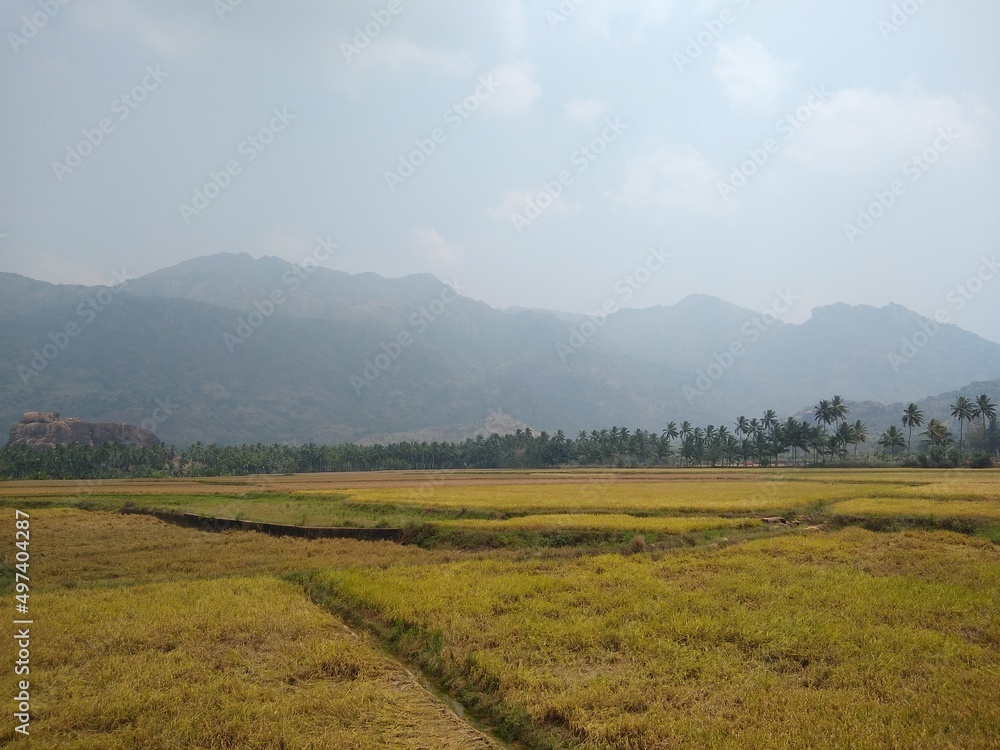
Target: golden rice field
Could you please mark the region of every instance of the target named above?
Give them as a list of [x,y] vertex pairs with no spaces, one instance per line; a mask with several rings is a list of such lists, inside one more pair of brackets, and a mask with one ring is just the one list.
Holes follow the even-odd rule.
[[[452,714],[371,640],[351,633],[337,617],[309,602],[301,588],[277,576],[361,564],[376,566],[470,558],[462,553],[429,551],[392,544],[334,540],[278,539],[251,533],[208,534],[164,524],[149,517],[60,509],[31,511],[33,654],[33,747],[113,750],[139,748],[429,748],[488,748],[497,746]],[[0,660],[13,665],[12,640],[1,639]],[[3,513],[4,538],[13,538],[13,513]],[[15,736],[8,720],[0,731],[0,744],[12,741]],[[5,669],[4,693],[14,695],[13,673]],[[10,593],[0,597],[0,609],[14,611]]]
[[714,529],[748,529],[762,526],[761,520],[750,518],[723,518],[710,516],[640,517],[617,514],[555,514],[516,516],[505,520],[463,519],[438,521],[438,525],[444,528],[465,528],[491,530],[508,529],[531,531],[568,529],[577,530],[597,530],[630,531],[645,533],[683,534]]
[[[13,509],[29,510],[32,521],[33,711],[31,748],[456,748],[503,747],[602,750],[672,748],[996,748],[1000,739],[1000,471],[743,471],[420,472],[149,481],[0,483],[1,607],[12,613]],[[394,525],[420,528],[419,544],[301,539],[240,532],[213,534],[113,511],[128,503],[296,525]],[[18,745],[9,718],[0,725],[0,744]],[[417,667],[447,693],[446,700],[411,674]],[[13,643],[0,638],[0,661],[13,664]],[[778,513],[800,525],[762,524],[761,517]],[[4,668],[3,694],[14,694],[12,669]],[[635,535],[678,543],[640,544]]]
[[952,500],[945,497],[941,499],[933,499],[921,497],[905,497],[861,498],[833,503],[829,508],[832,513],[840,515],[862,515],[900,517],[938,517],[962,519],[977,519],[1000,522],[1000,500]]
[[[32,731],[39,746],[123,750],[168,747],[272,749],[277,748],[488,748],[496,746],[452,715],[420,687],[408,673],[381,652],[342,628],[332,616],[304,599],[300,587],[274,578],[231,578],[40,593],[34,600],[39,624],[34,628],[35,716]],[[13,737],[8,726],[3,740]]]
[[[467,559],[467,552],[435,551],[383,542],[362,542],[351,540],[311,540],[275,537],[251,533],[208,534],[163,523],[150,517],[69,509],[33,510],[30,515],[37,520],[32,546],[35,591],[82,586],[117,586],[188,579],[254,575],[287,575],[292,573],[354,565],[387,565],[402,566],[423,562]],[[5,534],[12,522],[9,513],[3,513]]]
[[512,515],[554,513],[678,514],[692,513],[767,513],[802,508],[820,502],[843,499],[884,489],[878,484],[846,487],[832,483],[787,480],[779,476],[765,480],[757,479],[740,482],[706,479],[700,482],[662,480],[657,482],[569,481],[559,485],[493,486],[360,489],[350,492],[348,502],[355,505],[384,505],[429,508],[441,511],[462,511]]
[[311,583],[316,596],[340,611],[361,612],[398,636],[400,650],[441,675],[452,691],[477,705],[512,735],[539,747],[620,748],[835,748],[934,747],[995,748],[1000,734],[1000,550],[988,541],[944,532],[909,532],[887,536],[852,528],[830,536],[790,536],[657,559],[616,555],[553,561],[476,561],[393,570],[346,569],[315,574]]

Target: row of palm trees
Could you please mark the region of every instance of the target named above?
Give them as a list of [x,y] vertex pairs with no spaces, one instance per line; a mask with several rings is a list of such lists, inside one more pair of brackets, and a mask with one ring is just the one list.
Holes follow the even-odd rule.
[[[789,417],[782,421],[772,409],[757,417],[738,416],[731,427],[671,422],[660,432],[620,427],[580,432],[574,440],[560,431],[553,434],[525,429],[506,435],[479,436],[460,442],[402,442],[385,445],[249,445],[229,446],[194,444],[179,450],[172,447],[140,448],[108,443],[96,449],[73,444],[38,450],[21,445],[0,449],[0,479],[44,478],[91,479],[119,477],[212,476],[269,473],[471,468],[541,468],[575,465],[614,466],[757,466],[820,463],[858,455],[859,447],[869,441],[868,427],[860,420],[848,421],[849,410],[842,398],[837,396],[820,401],[813,409],[813,423]],[[985,437],[987,420],[995,434],[997,407],[985,393],[974,401],[960,395],[951,407],[951,415],[959,421],[959,452],[964,449],[964,423],[981,419]],[[903,411],[902,424],[910,432],[906,435],[894,424],[879,437],[877,443],[893,459],[904,446],[911,455],[913,429],[924,426],[924,413],[913,403]],[[951,433],[939,419],[929,419],[922,434],[930,447],[945,447],[952,443]]]
[[[950,406],[952,417],[958,420],[960,433],[958,449],[960,453],[964,450],[964,424],[981,418],[984,441],[987,434],[987,421],[995,421],[997,414],[997,407],[987,394],[981,394],[975,401],[960,394],[956,399],[955,403]],[[936,418],[932,418],[927,425],[927,429],[921,433],[931,445],[947,445],[953,442],[952,435],[946,426]],[[924,414],[915,403],[909,403],[902,416],[902,424],[909,430],[906,444],[908,456],[912,454],[912,432],[914,427],[921,427],[924,423]],[[884,437],[893,448],[902,447],[901,434],[893,425],[880,439],[880,446]]]
[[[661,437],[669,443],[673,439],[680,439],[680,460],[684,465],[730,465],[738,461],[745,465],[778,465],[783,454],[790,453],[789,462],[799,464],[799,451],[803,462],[808,462],[811,453],[815,461],[824,460],[826,456],[846,458],[852,445],[856,457],[859,446],[868,440],[868,427],[859,420],[852,424],[846,421],[847,408],[839,396],[832,401],[822,401],[816,412],[816,425],[790,417],[781,422],[773,410],[768,410],[759,418],[738,417],[731,430],[724,426],[692,427],[691,422],[683,422],[679,428],[675,422],[669,422]],[[828,429],[830,424],[836,425],[832,433]]]

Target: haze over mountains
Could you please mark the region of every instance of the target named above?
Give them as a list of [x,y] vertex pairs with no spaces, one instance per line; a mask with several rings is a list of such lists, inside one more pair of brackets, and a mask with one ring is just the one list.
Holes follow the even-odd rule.
[[292,265],[277,258],[254,259],[244,254],[221,254],[191,260],[110,289],[48,284],[12,274],[0,274],[0,418],[11,424],[27,410],[51,410],[86,419],[143,424],[167,442],[251,442],[330,443],[379,439],[454,439],[522,426],[570,433],[618,424],[659,430],[669,420],[728,424],[739,414],[755,414],[771,407],[785,416],[835,392],[854,402],[905,402],[1000,378],[1000,345],[951,325],[938,325],[896,304],[881,308],[840,304],[818,308],[802,326],[780,322],[780,294],[773,315],[745,310],[709,296],[694,295],[673,306],[620,310],[605,317],[520,309],[496,310],[428,274],[395,279]]

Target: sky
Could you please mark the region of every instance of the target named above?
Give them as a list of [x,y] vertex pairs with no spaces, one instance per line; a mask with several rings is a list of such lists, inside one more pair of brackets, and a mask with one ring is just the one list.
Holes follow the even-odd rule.
[[428,271],[488,304],[589,312],[608,302],[635,307],[674,304],[692,293],[710,294],[758,312],[793,297],[783,320],[802,323],[814,307],[841,302],[879,306],[894,302],[1000,342],[1000,149],[996,128],[1000,102],[1000,6],[993,0],[844,0],[834,4],[785,0],[453,0],[346,2],[235,0],[0,0],[0,269],[56,283],[108,284],[120,273],[136,277],[195,257],[226,251],[281,257],[295,264],[313,256],[320,240],[337,246],[324,265],[352,273],[371,271],[391,278]]

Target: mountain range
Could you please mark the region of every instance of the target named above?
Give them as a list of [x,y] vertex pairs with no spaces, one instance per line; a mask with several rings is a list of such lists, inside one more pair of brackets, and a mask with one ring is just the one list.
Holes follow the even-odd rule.
[[152,430],[167,443],[322,443],[452,439],[525,427],[572,433],[618,424],[660,430],[668,420],[729,424],[738,414],[756,415],[769,407],[786,416],[837,392],[850,402],[903,403],[968,387],[968,394],[996,393],[1000,371],[1000,345],[949,324],[940,325],[896,304],[880,308],[839,304],[814,309],[810,320],[796,325],[704,295],[693,295],[674,305],[587,315],[528,309],[497,310],[428,274],[388,279],[369,273],[358,275],[242,254],[220,254],[194,259],[112,287],[56,285],[0,272],[0,418],[14,423],[25,411],[52,411],[96,421],[133,423]]

